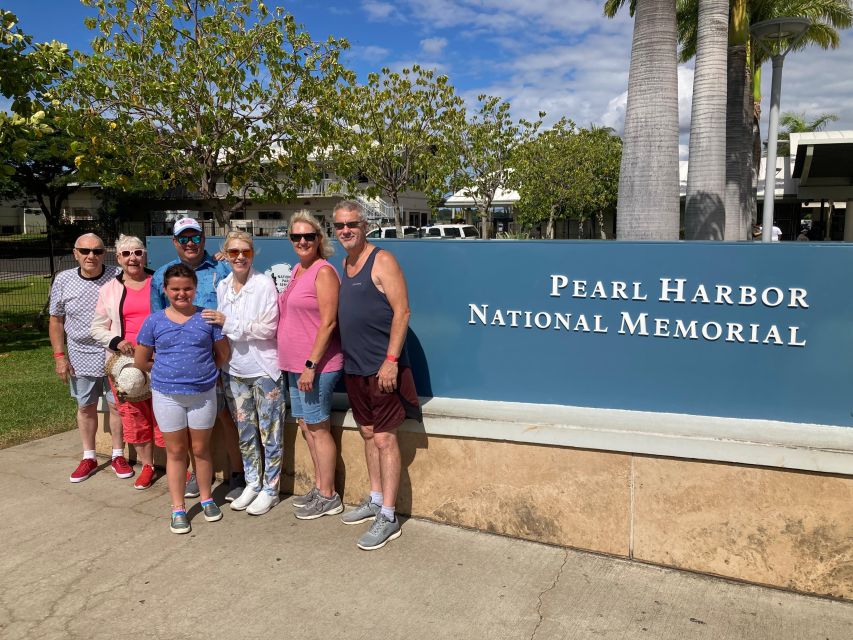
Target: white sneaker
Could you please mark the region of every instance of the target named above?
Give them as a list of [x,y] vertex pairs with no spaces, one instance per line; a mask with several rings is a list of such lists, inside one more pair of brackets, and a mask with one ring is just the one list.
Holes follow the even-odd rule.
[[258,496],[260,492],[255,490],[249,486],[245,486],[240,496],[230,503],[230,509],[237,511],[241,511],[247,509]]
[[247,509],[247,513],[254,515],[261,515],[269,511],[274,506],[279,503],[279,498],[277,494],[275,496],[271,495],[265,491],[261,491]]

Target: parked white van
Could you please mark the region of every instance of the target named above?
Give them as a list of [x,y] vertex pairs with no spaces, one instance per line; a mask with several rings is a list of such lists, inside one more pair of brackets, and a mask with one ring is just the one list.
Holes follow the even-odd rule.
[[479,238],[479,232],[474,226],[461,224],[438,224],[426,227],[421,227],[420,232],[421,237],[426,238],[455,238],[464,239]]
[[[367,239],[397,238],[397,232],[396,227],[381,227],[373,230],[367,233]],[[404,238],[416,238],[419,236],[417,227],[411,226],[402,226]]]

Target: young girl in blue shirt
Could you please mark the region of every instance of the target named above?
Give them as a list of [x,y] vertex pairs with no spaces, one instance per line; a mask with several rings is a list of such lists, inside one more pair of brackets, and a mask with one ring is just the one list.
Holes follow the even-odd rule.
[[154,413],[165,440],[167,459],[167,482],[172,502],[171,533],[186,534],[191,530],[184,502],[187,466],[188,440],[194,456],[204,519],[211,522],[222,519],[222,512],[211,498],[212,460],[210,450],[210,439],[217,412],[216,386],[220,367],[230,358],[230,346],[219,326],[208,324],[201,316],[202,309],[193,304],[197,283],[196,273],[182,263],[168,267],[164,275],[164,290],[169,303],[168,307],[149,316],[139,331],[134,357],[137,368],[150,373]]

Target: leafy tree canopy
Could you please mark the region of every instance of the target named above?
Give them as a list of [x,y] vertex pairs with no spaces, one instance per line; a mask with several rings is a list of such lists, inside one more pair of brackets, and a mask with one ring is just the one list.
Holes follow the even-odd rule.
[[461,190],[464,195],[475,202],[482,224],[482,237],[486,239],[491,228],[491,207],[497,191],[509,183],[514,163],[514,157],[518,148],[532,139],[541,125],[544,112],[540,112],[538,121],[532,122],[522,119],[516,122],[511,117],[510,104],[497,97],[481,95],[477,98],[480,104],[479,109],[462,127],[459,136],[459,164],[454,172],[451,183],[454,191]]
[[213,201],[218,223],[227,226],[231,215],[247,198],[280,199],[294,196],[299,186],[311,182],[311,153],[328,144],[332,128],[327,115],[336,104],[336,85],[352,76],[339,62],[339,54],[348,43],[333,38],[317,43],[281,7],[269,12],[263,3],[248,0],[82,0],[100,12],[86,21],[95,34],[90,55],[80,55],[73,77],[64,87],[64,94],[87,115],[73,123],[82,134],[75,161],[84,174],[96,177],[104,186],[129,186],[160,191],[180,186]]
[[366,84],[346,86],[342,89],[339,142],[330,152],[336,173],[341,176],[361,175],[369,179],[368,195],[382,195],[392,200],[398,237],[402,237],[400,197],[405,191],[418,190],[433,194],[444,187],[456,161],[456,137],[465,119],[461,101],[446,77],[415,65],[395,73],[386,68],[369,75]]
[[603,228],[605,211],[615,210],[617,200],[622,146],[621,140],[606,128],[577,129],[572,120],[563,119],[520,148],[510,184],[518,190],[520,199],[516,209],[516,219],[526,226],[547,222],[546,237],[554,238],[554,224],[557,219],[566,218],[577,220],[583,237],[585,224],[594,217],[597,221],[602,240],[605,236]]
[[11,174],[7,161],[12,158],[20,159],[26,155],[28,139],[49,133],[53,130],[46,120],[49,110],[57,108],[59,103],[52,90],[54,82],[71,68],[71,58],[66,45],[56,41],[34,44],[31,36],[20,29],[16,16],[12,12],[0,9],[0,94],[10,100],[10,111],[0,111],[0,158],[5,175]]

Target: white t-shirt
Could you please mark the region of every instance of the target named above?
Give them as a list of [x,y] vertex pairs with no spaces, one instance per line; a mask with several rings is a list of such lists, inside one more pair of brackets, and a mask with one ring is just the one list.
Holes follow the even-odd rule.
[[782,233],[780,228],[774,225],[772,226],[771,233],[771,242],[779,242],[781,238]]

